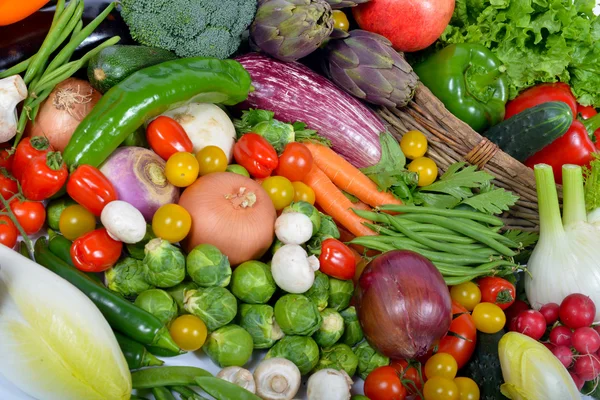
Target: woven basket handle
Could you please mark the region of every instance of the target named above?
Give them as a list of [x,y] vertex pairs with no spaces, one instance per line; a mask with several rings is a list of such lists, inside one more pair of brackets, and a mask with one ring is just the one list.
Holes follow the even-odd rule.
[[490,141],[486,138],[482,138],[482,140],[463,158],[472,165],[476,165],[479,169],[483,169],[488,162],[492,159],[499,150],[498,146]]

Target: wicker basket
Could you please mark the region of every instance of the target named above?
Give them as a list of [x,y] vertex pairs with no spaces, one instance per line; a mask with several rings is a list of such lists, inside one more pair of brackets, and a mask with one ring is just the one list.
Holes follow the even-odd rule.
[[[487,171],[496,177],[494,184],[511,191],[520,197],[516,205],[503,215],[507,229],[520,229],[530,231],[539,231],[539,220],[536,189],[533,171],[529,168],[502,151],[494,144],[473,130],[465,123],[454,117],[436,97],[424,85],[419,84],[414,97],[407,107],[400,109],[381,108],[377,112],[388,124],[391,133],[399,139],[409,130],[419,130],[427,136],[429,143],[428,156],[432,158],[441,170],[445,171],[448,166],[458,161],[466,161]],[[559,187],[559,197],[562,197],[562,191]]]

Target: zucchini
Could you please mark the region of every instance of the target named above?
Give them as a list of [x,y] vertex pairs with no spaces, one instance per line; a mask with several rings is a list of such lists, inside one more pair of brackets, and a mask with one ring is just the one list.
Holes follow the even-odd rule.
[[117,84],[135,72],[141,69],[178,58],[174,53],[163,49],[143,46],[125,45],[114,45],[106,48],[90,59],[87,72],[88,78],[92,86],[103,94]]
[[504,384],[498,352],[498,343],[506,331],[502,330],[494,334],[486,334],[479,331],[477,335],[477,342],[474,354],[463,370],[463,375],[471,378],[476,382],[480,390],[480,400],[508,400],[505,396],[500,393],[500,386]]
[[525,110],[502,122],[490,128],[483,135],[498,146],[505,152],[520,162],[524,161],[567,132],[573,121],[572,111],[566,103],[560,102],[546,102]]

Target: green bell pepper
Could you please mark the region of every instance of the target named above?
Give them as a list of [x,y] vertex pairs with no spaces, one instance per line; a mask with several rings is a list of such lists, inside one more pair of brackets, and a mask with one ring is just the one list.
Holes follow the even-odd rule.
[[435,96],[442,101],[448,110],[456,117],[469,125],[477,132],[483,132],[504,119],[506,103],[508,99],[508,78],[505,74],[506,69],[498,58],[488,49],[481,45],[465,43],[449,45],[413,68],[424,85],[428,87]]

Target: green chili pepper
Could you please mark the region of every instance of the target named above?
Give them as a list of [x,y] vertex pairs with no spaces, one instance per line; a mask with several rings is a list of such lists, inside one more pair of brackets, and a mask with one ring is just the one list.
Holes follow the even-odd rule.
[[133,370],[148,366],[161,366],[164,362],[160,360],[153,355],[141,344],[115,331],[115,336],[124,355],[130,370]]
[[146,346],[147,350],[152,354],[159,357],[174,357],[188,353],[185,351],[181,350],[177,352],[159,347],[150,346]]
[[29,259],[31,259],[31,256],[27,247],[26,243],[23,241],[21,241],[19,245],[19,253],[25,257]]
[[218,378],[210,377],[202,377],[196,378],[196,382],[204,391],[212,396],[217,400],[229,400],[233,399],[240,400],[259,400],[261,398],[243,388],[227,381]]
[[211,373],[201,368],[193,367],[169,366],[164,366],[160,367],[150,368],[133,372],[131,375],[133,389],[147,389],[160,386],[185,386],[196,385],[196,378],[203,377],[212,377]]
[[251,86],[250,74],[236,61],[197,57],[169,61],[146,68],[136,72],[107,92],[78,126],[63,154],[63,158],[70,168],[83,164],[98,166],[133,132],[143,125],[145,121],[166,111],[179,103],[191,101],[234,105],[246,99]]
[[415,71],[424,85],[428,87],[435,96],[440,99],[452,114],[469,125],[478,133],[504,120],[505,106],[508,99],[508,78],[505,73],[505,68],[500,61],[490,50],[479,44],[462,43],[448,46],[414,67]]

